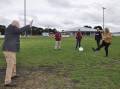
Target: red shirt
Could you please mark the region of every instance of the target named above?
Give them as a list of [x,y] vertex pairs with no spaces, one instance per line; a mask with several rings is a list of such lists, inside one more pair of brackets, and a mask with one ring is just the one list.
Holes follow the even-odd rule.
[[57,41],[61,41],[61,33],[60,32],[56,32],[55,35],[55,40]]
[[81,32],[77,32],[76,35],[76,39],[82,39],[82,33]]

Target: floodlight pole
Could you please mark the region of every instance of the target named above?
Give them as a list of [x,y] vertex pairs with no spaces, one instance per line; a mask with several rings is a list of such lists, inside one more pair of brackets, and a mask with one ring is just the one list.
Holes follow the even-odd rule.
[[105,14],[105,9],[107,8],[103,7],[102,6],[103,12],[103,31],[105,27],[105,15],[104,12]]
[[[26,26],[26,0],[24,0],[24,26]],[[27,36],[26,30],[25,32],[25,36]]]

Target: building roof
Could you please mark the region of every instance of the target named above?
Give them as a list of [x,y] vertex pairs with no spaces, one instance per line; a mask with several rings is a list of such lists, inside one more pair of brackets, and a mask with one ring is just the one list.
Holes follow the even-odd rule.
[[73,27],[75,28],[71,28],[67,30],[64,31],[67,32],[75,32],[79,30],[80,28],[80,31],[92,32],[96,31],[96,29],[83,27]]

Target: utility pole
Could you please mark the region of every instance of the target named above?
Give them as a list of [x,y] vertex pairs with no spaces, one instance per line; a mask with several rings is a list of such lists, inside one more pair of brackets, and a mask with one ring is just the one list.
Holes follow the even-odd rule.
[[104,12],[105,14],[105,9],[107,8],[103,7],[102,6],[103,12],[103,31],[105,27],[105,15]]
[[[26,0],[24,0],[24,26],[26,26]],[[25,32],[25,36],[27,36],[26,30]]]

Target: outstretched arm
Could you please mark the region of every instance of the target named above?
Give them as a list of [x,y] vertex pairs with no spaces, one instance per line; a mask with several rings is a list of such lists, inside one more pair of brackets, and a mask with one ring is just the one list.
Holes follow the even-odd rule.
[[29,30],[32,26],[33,22],[33,20],[32,20],[29,25],[23,26],[25,27],[20,28],[20,32],[24,32]]
[[30,29],[30,25],[27,25],[25,26],[21,28],[20,27],[20,31],[21,33],[29,30]]

